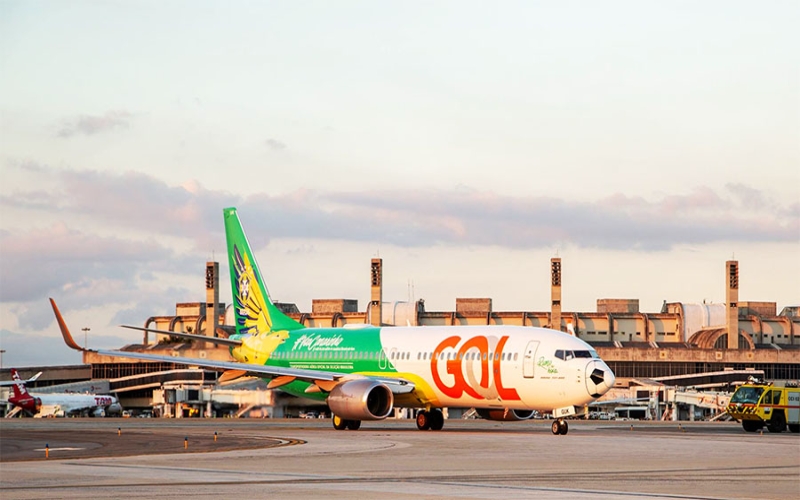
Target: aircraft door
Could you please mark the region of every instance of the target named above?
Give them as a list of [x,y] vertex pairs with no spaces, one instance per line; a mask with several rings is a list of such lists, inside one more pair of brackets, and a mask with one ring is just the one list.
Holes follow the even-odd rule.
[[527,345],[524,353],[523,362],[523,374],[525,378],[534,378],[535,359],[536,353],[539,345],[539,341],[530,341]]
[[387,368],[387,358],[385,350],[382,348],[380,349],[379,358],[379,366],[380,370],[386,370]]

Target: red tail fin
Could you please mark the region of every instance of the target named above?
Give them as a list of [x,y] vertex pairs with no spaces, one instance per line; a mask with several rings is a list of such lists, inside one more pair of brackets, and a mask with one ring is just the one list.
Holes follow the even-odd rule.
[[18,400],[29,396],[29,395],[24,383],[22,382],[16,369],[11,368],[11,372],[12,378],[15,381],[12,387],[14,395],[14,399]]

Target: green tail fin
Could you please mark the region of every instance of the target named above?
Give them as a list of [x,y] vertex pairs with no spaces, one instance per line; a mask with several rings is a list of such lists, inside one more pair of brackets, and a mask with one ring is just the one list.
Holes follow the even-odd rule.
[[236,208],[231,207],[223,210],[225,225],[232,292],[236,323],[236,332],[242,334],[254,334],[277,330],[294,330],[304,328],[301,324],[281,312],[272,302],[252,251],[239,219]]

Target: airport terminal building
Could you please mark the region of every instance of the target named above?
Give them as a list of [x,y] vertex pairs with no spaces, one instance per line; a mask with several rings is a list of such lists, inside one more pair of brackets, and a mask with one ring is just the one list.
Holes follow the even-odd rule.
[[[354,324],[391,325],[512,325],[555,328],[576,336],[593,346],[617,376],[616,389],[607,398],[631,397],[646,400],[651,408],[646,418],[698,418],[719,416],[725,397],[705,406],[706,396],[693,398],[692,393],[725,394],[731,386],[755,375],[769,379],[800,379],[800,308],[796,306],[777,311],[775,302],[739,302],[739,261],[726,261],[723,285],[726,293],[726,304],[665,303],[659,312],[641,312],[638,299],[598,299],[596,312],[562,311],[561,258],[552,258],[550,264],[550,311],[494,311],[491,298],[457,298],[453,311],[426,311],[424,301],[384,303],[382,289],[382,259],[372,259],[370,269],[370,302],[362,312],[354,299],[314,299],[311,312],[301,312],[294,304],[276,304],[282,311],[303,325],[318,327],[341,327]],[[38,367],[19,370],[22,378],[43,370],[37,386],[68,383],[77,391],[87,386],[118,394],[124,407],[159,416],[230,416],[277,417],[303,414],[311,403],[269,390],[261,379],[243,379],[218,384],[218,373],[189,367],[179,361],[180,356],[230,361],[229,349],[202,342],[189,342],[144,332],[141,343],[122,348],[174,356],[176,363],[155,363],[108,357],[92,352],[84,353],[83,365],[71,367]],[[218,262],[208,262],[205,271],[206,302],[176,304],[176,315],[146,318],[143,328],[222,336],[233,333],[232,310],[219,302]],[[8,369],[1,371],[0,379],[9,379]]]

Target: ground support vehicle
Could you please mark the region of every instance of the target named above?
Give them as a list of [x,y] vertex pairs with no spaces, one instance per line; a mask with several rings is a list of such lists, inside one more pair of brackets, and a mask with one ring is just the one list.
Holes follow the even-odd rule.
[[742,385],[737,389],[731,398],[726,410],[728,414],[741,423],[746,432],[756,432],[766,426],[769,431],[776,433],[783,432],[787,428],[794,433],[800,432],[800,384],[796,381],[777,381],[767,382],[753,379]]

